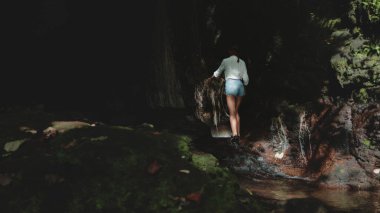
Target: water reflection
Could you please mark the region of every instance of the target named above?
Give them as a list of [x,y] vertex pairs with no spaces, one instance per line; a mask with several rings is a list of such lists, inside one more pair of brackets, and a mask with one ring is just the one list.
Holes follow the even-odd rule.
[[263,180],[251,179],[253,180],[241,179],[241,187],[242,187],[251,191],[256,196],[264,199],[283,207],[286,204],[287,200],[301,198],[316,198],[328,207],[329,212],[369,212],[380,213],[380,191],[350,191],[342,190],[320,189],[311,186],[304,182],[292,180]]

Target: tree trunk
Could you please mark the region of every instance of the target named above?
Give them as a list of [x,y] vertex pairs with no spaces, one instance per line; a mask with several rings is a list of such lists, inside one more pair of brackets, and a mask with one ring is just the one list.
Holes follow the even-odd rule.
[[153,75],[149,77],[150,81],[147,97],[149,106],[153,108],[162,107],[166,107],[181,108],[185,107],[183,98],[181,85],[177,73],[173,50],[173,44],[171,36],[170,24],[167,13],[167,0],[161,0],[156,5],[155,25],[154,40],[154,60]]

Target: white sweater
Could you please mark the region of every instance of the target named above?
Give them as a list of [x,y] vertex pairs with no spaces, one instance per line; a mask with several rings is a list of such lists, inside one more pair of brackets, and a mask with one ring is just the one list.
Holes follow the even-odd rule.
[[244,85],[248,85],[249,79],[245,62],[241,59],[239,59],[239,62],[237,62],[238,58],[237,56],[233,55],[229,57],[224,59],[221,64],[219,68],[215,71],[213,75],[218,78],[224,71],[225,77],[225,79],[243,79]]

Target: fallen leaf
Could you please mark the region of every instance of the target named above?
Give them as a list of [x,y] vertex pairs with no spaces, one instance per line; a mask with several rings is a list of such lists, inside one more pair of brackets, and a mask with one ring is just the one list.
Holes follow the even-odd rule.
[[65,149],[68,149],[75,146],[77,144],[77,140],[73,139],[75,140],[73,140],[66,144],[64,144],[61,146]]
[[4,145],[4,150],[8,152],[13,152],[19,149],[19,148],[23,143],[27,141],[26,139],[20,139],[22,140],[17,140],[9,142]]
[[31,128],[26,126],[23,126],[19,128],[20,130],[21,131],[27,133],[33,134],[37,134],[37,130]]
[[158,131],[154,131],[153,133],[152,131],[152,135],[156,135],[157,136],[162,134],[162,133]]
[[179,172],[187,174],[191,173],[190,172],[189,170],[181,169],[183,170],[179,170]]
[[5,186],[6,186],[12,182],[12,178],[7,175],[0,174],[0,185]]
[[250,191],[247,187],[246,190],[252,197],[253,193],[251,191],[251,189]]
[[149,166],[148,169],[148,173],[153,175],[154,174],[155,174],[160,170],[161,166],[157,161],[158,160],[154,160]]
[[193,192],[195,193],[191,193],[186,196],[186,199],[192,201],[199,202],[201,198],[201,193],[199,192]]

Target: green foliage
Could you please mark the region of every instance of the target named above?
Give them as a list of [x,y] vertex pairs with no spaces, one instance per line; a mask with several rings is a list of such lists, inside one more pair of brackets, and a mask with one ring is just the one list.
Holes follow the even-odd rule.
[[189,159],[191,157],[190,146],[189,146],[191,139],[189,137],[185,136],[178,136],[177,140],[178,142],[178,146],[177,146],[179,151],[182,155],[183,156],[187,159]]
[[361,88],[359,91],[359,92],[357,96],[358,101],[361,103],[367,103],[369,98],[368,94],[365,88]]
[[366,13],[368,17],[370,22],[378,22],[380,19],[380,0],[361,0],[361,2],[360,3],[362,8],[363,8]]
[[[359,37],[357,38],[350,38],[346,40],[346,44],[344,46],[340,47],[338,53],[334,55],[331,59],[331,63],[332,67],[337,73],[337,78],[342,87],[345,87],[349,85],[354,85],[357,87],[366,88],[370,88],[380,84],[380,45],[377,43],[371,42],[368,40]],[[361,100],[367,99],[368,94],[364,92],[366,90],[360,90],[358,96]]]
[[368,147],[369,148],[373,148],[374,147],[372,143],[369,139],[364,139],[362,142],[362,144]]
[[377,55],[380,56],[380,45],[378,44],[366,44],[364,45],[363,46],[363,53],[369,56],[373,55]]
[[317,25],[321,28],[331,30],[335,29],[340,25],[342,21],[341,18],[332,18],[334,19],[325,18],[317,16],[313,13],[310,13],[310,18],[311,22]]

